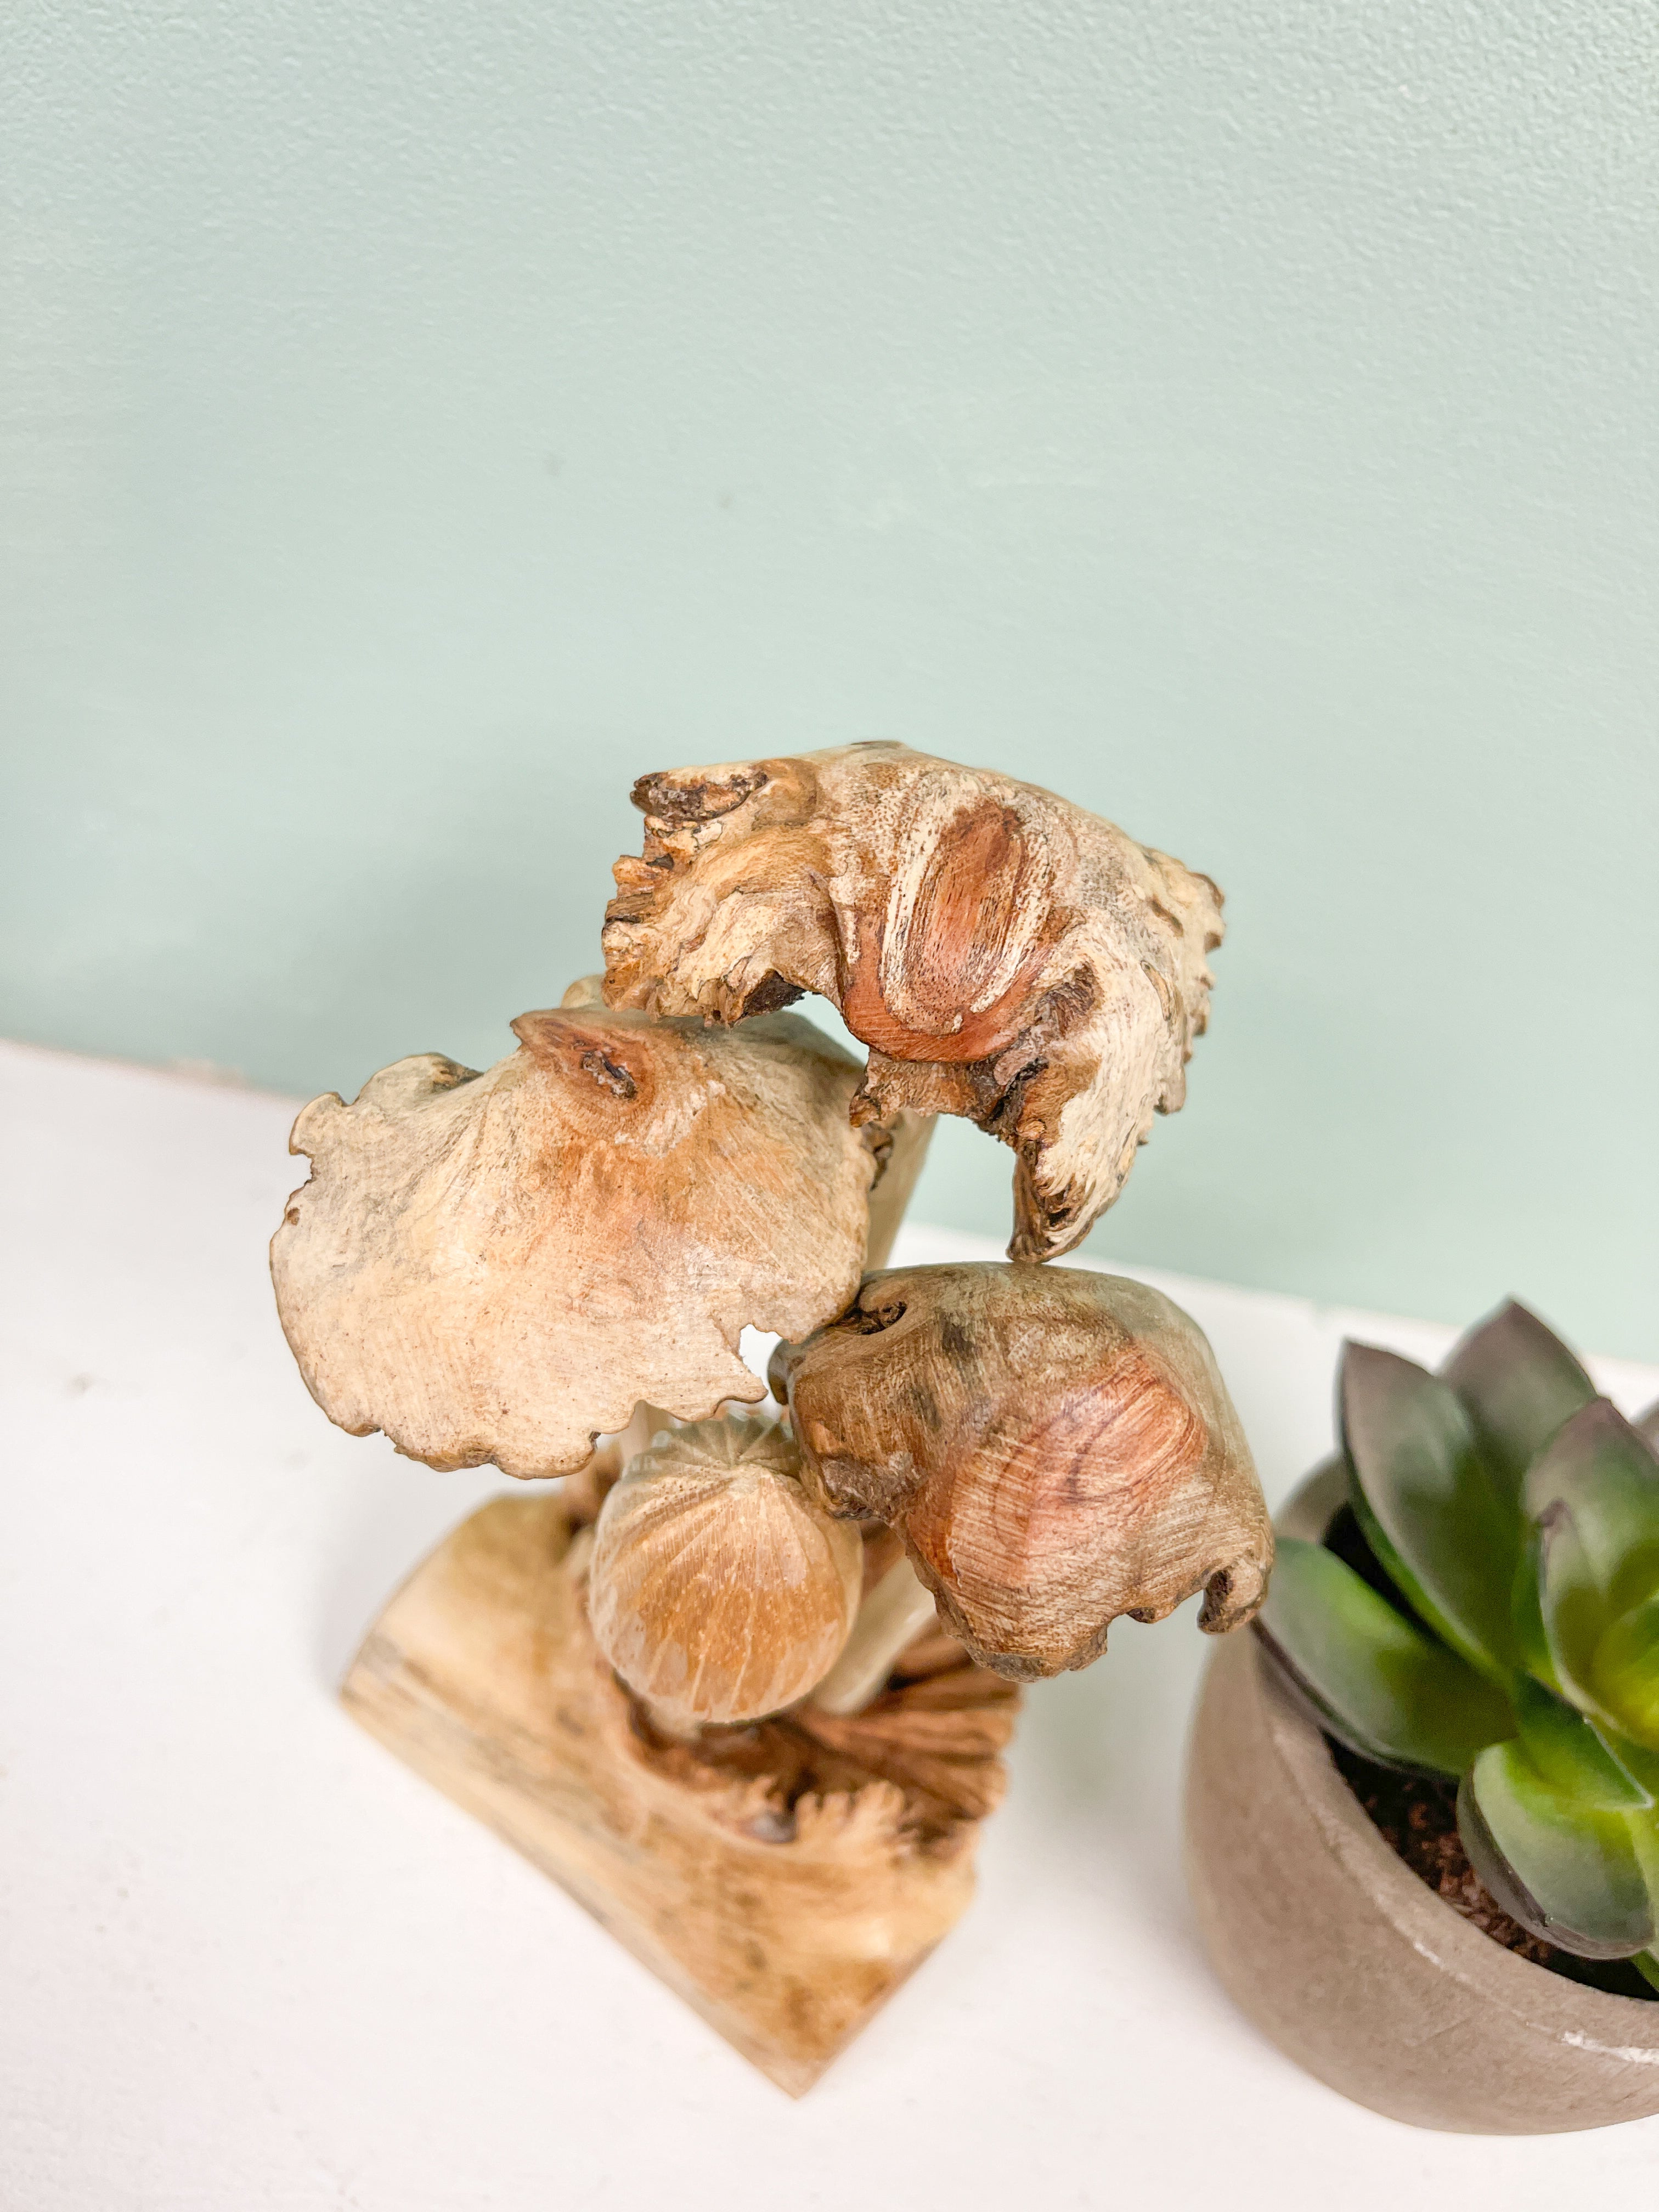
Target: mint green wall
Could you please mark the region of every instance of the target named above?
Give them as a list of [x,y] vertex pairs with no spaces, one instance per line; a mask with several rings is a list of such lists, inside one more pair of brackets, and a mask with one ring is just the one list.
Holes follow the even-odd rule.
[[[1231,1279],[1455,1318],[1515,1288],[1597,1348],[1653,1357],[1659,1344],[1656,864],[1658,16],[1643,4],[1223,5],[1191,0],[629,4],[69,8],[14,0],[0,102],[0,657],[6,769],[3,1030],[102,1054],[215,1061],[291,1091],[354,1088],[377,1063],[416,1048],[492,1058],[511,1016],[592,963],[609,860],[637,836],[625,793],[639,769],[882,735],[1007,768],[1108,813],[1223,882],[1232,926],[1186,1113],[1159,1128],[1094,1249]],[[996,1230],[1006,1220],[1007,1154],[952,1125],[921,1204],[933,1218]]]

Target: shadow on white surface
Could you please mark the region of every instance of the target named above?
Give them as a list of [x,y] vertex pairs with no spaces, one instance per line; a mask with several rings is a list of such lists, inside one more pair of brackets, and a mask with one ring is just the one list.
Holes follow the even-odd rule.
[[313,1653],[318,1680],[331,1696],[335,1695],[364,1638],[391,1598],[448,1533],[487,1498],[508,1488],[534,1491],[550,1486],[538,1484],[511,1485],[495,1468],[443,1474],[395,1455],[380,1438],[381,1465],[342,1476],[342,1504],[329,1534],[326,1555],[317,1561]]

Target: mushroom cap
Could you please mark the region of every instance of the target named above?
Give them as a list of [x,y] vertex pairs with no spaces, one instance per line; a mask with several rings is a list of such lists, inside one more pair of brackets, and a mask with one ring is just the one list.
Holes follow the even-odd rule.
[[300,1113],[289,1146],[313,1162],[271,1243],[272,1271],[283,1324],[307,1385],[329,1417],[356,1435],[382,1428],[400,1451],[441,1468],[494,1462],[509,1474],[535,1478],[580,1468],[599,1433],[621,1431],[641,1399],[690,1419],[708,1416],[723,1400],[764,1395],[736,1350],[742,1328],[804,1333],[842,1308],[857,1289],[875,1160],[847,1113],[860,1073],[853,1058],[797,1016],[776,1015],[731,1032],[596,1006],[576,987],[573,1005],[515,1020],[520,1048],[483,1074],[434,1054],[406,1059],[374,1076],[349,1108],[331,1093]]
[[831,1669],[848,1637],[860,1598],[864,1546],[856,1530],[811,1502],[799,1480],[799,1452],[779,1424],[732,1416],[663,1434],[634,1460],[606,1498],[599,1518],[589,1578],[589,1615],[599,1647],[628,1686],[673,1724],[734,1723],[759,1719],[800,1699]]
[[1208,1017],[1208,952],[1221,942],[1220,895],[1211,880],[1042,788],[884,743],[644,777],[633,794],[647,817],[644,856],[619,859],[604,937],[609,1001],[731,1023],[811,990],[830,999],[871,1056],[855,1113],[887,1115],[900,1109],[967,1115],[1017,1152],[1012,1258],[1047,1259],[1070,1250],[1119,1192],[1156,1113],[1176,1110],[1185,1097],[1185,1062]]
[[1240,1424],[1202,1332],[1178,1307],[1147,1285],[1091,1271],[969,1264],[888,1271],[867,1276],[851,1311],[802,1344],[781,1346],[774,1359],[775,1388],[787,1392],[807,1486],[831,1512],[882,1519],[899,1530],[946,1624],[980,1662],[1018,1680],[1085,1665],[1102,1652],[1113,1619],[1159,1620],[1200,1587],[1207,1592],[1200,1626],[1222,1632],[1247,1620],[1261,1601],[1273,1553],[1271,1527]]

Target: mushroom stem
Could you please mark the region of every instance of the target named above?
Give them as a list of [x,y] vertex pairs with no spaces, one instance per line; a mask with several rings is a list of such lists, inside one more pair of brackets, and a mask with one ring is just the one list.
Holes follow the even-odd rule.
[[845,1717],[862,1711],[879,1693],[897,1657],[936,1617],[934,1596],[919,1579],[908,1557],[902,1556],[864,1597],[848,1642],[836,1663],[811,1694],[810,1704],[830,1714]]
[[876,1150],[879,1166],[870,1199],[866,1271],[884,1269],[890,1262],[893,1245],[925,1161],[935,1126],[935,1117],[903,1108],[880,1131],[884,1142]]

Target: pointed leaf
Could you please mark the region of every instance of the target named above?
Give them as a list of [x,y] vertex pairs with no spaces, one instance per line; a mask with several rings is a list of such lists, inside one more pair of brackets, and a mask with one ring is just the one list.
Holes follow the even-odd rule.
[[1650,1950],[1636,1954],[1632,1962],[1643,1976],[1656,1990],[1659,1991],[1659,1955]]
[[1514,1579],[1511,1613],[1517,1664],[1544,1686],[1559,1694],[1561,1686],[1551,1653],[1542,1613],[1540,1584],[1543,1540],[1541,1532],[1534,1527],[1527,1528]]
[[1517,1516],[1498,1495],[1476,1445],[1470,1419],[1451,1386],[1391,1352],[1351,1343],[1345,1346],[1339,1389],[1344,1444],[1355,1477],[1354,1507],[1374,1551],[1411,1604],[1470,1663],[1500,1683],[1516,1660],[1510,1596],[1522,1534]]
[[1562,1695],[1590,1719],[1617,1728],[1617,1721],[1602,1705],[1595,1686],[1595,1656],[1603,1634],[1611,1625],[1606,1598],[1571,1507],[1559,1498],[1548,1505],[1536,1527],[1534,1538],[1540,1611],[1553,1674]]
[[1650,1809],[1655,1799],[1618,1759],[1589,1721],[1567,1704],[1522,1674],[1516,1679],[1512,1698],[1522,1745],[1534,1766],[1550,1786],[1581,1807],[1632,1811]]
[[1596,1728],[1614,1758],[1647,1789],[1659,1785],[1659,1596],[1611,1620],[1574,1515],[1564,1503],[1552,1504],[1538,1532],[1541,1608],[1556,1682],[1560,1692]]
[[1501,1906],[1537,1936],[1582,1956],[1605,1958],[1630,1956],[1651,1946],[1656,1933],[1652,1905],[1626,1814],[1580,1808],[1549,1788],[1517,1741],[1491,1746],[1479,1754],[1458,1792],[1459,1829],[1473,1867]]
[[1623,1733],[1644,1747],[1659,1753],[1659,1595],[1623,1613],[1608,1627],[1597,1644],[1591,1662],[1592,1686],[1603,1708],[1612,1716]]
[[1632,1425],[1646,1442],[1656,1449],[1659,1451],[1659,1401],[1656,1401],[1654,1404],[1635,1418]]
[[[1589,1726],[1609,1756],[1619,1765],[1644,1797],[1659,1811],[1659,1752],[1638,1741],[1600,1719],[1586,1717]],[[1659,1899],[1659,1868],[1654,1869],[1650,1883]]]
[[1659,1455],[1609,1401],[1599,1398],[1569,1419],[1527,1474],[1523,1495],[1526,1513],[1542,1524],[1551,1506],[1560,1501],[1570,1507],[1591,1577],[1601,1591],[1609,1621],[1659,1592]]
[[1459,1341],[1440,1371],[1468,1411],[1477,1440],[1505,1496],[1517,1500],[1527,1468],[1565,1420],[1596,1396],[1594,1385],[1575,1355],[1535,1315],[1512,1299]]
[[1358,1751],[1384,1764],[1455,1775],[1462,1772],[1480,1748],[1514,1732],[1515,1720],[1503,1695],[1366,1584],[1346,1563],[1319,1545],[1280,1538],[1273,1576],[1256,1625],[1267,1644],[1322,1716],[1330,1732]]

